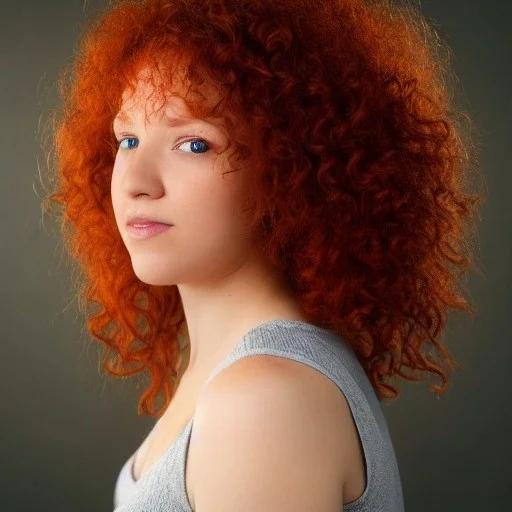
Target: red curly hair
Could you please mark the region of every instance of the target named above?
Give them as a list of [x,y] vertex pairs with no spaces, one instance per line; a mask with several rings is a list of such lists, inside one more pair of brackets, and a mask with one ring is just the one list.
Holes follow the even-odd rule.
[[[138,413],[160,418],[173,396],[182,348],[180,339],[187,340],[186,322],[177,286],[154,287],[138,280],[115,222],[110,194],[110,183],[117,147],[111,124],[121,105],[122,91],[135,86],[139,71],[145,67],[161,77],[160,95],[170,91],[179,65],[192,89],[209,79],[222,93],[222,100],[208,112],[200,102],[186,102],[196,118],[213,114],[226,120],[226,130],[236,158],[250,158],[254,193],[250,221],[265,255],[286,275],[310,323],[338,332],[354,349],[380,399],[397,397],[397,389],[383,379],[398,376],[411,381],[426,380],[427,373],[439,375],[443,383],[429,389],[443,394],[448,386],[447,369],[464,366],[454,360],[441,340],[449,308],[475,314],[475,310],[463,295],[463,279],[473,259],[471,242],[484,192],[467,189],[480,170],[469,115],[456,106],[449,49],[416,8],[387,1],[339,0],[119,0],[97,15],[83,33],[74,61],[62,69],[57,83],[62,101],[52,113],[49,125],[52,145],[48,155],[56,186],[42,204],[45,211],[55,206],[66,248],[78,266],[78,295],[82,307],[95,304],[96,310],[87,312],[87,330],[104,346],[103,369],[112,376],[124,377],[148,370],[151,380],[138,403]],[[156,400],[163,392],[164,403],[157,411]],[[243,126],[255,137],[247,139]],[[427,341],[429,353],[421,348]]]

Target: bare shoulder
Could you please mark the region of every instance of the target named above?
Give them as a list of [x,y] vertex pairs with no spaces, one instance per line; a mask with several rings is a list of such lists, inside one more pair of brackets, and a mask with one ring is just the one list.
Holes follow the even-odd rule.
[[271,511],[339,510],[343,501],[342,491],[347,472],[348,457],[344,457],[344,447],[353,427],[351,413],[345,398],[335,383],[318,370],[306,364],[278,356],[258,355],[238,360],[215,376],[204,389],[198,402],[194,420],[194,442],[190,444],[188,457],[191,468],[194,510],[207,512],[244,510],[248,512],[264,510]]

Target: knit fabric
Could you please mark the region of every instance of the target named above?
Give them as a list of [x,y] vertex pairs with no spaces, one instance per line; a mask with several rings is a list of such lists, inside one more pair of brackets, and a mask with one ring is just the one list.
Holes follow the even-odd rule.
[[[228,355],[212,372],[206,382],[237,360],[255,355],[266,354],[298,361],[318,370],[335,383],[344,395],[349,405],[363,448],[366,466],[367,485],[362,495],[356,500],[344,505],[340,503],[339,510],[355,512],[404,512],[404,505],[401,481],[396,456],[385,418],[378,397],[353,350],[335,331],[327,330],[302,321],[281,319],[264,322],[247,332]],[[133,455],[125,462],[117,479],[114,495],[114,512],[193,512],[186,490],[185,479],[186,460],[193,424],[193,416],[161,457],[139,480],[134,481],[132,471]]]

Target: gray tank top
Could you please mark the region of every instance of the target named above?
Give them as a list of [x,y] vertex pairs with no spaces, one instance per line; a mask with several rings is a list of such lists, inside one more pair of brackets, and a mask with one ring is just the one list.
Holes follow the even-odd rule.
[[[327,330],[302,321],[278,319],[265,322],[258,325],[247,332],[228,355],[211,373],[205,384],[221,371],[239,359],[260,354],[273,355],[301,362],[321,372],[336,384],[347,400],[363,447],[366,469],[367,485],[362,495],[356,500],[339,507],[339,511],[378,512],[404,512],[404,505],[401,481],[395,452],[379,400],[352,348],[335,331]],[[193,417],[153,466],[134,482],[132,470],[133,454],[125,463],[117,479],[114,495],[114,512],[193,512],[186,490],[185,479],[185,467],[193,424]]]

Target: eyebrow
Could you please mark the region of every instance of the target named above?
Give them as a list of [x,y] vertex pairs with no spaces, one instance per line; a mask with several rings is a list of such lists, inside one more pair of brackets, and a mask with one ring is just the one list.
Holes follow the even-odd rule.
[[[200,123],[207,124],[215,128],[219,128],[216,125],[203,119],[195,118],[178,117],[174,116],[164,115],[165,125],[172,127],[177,127],[196,123]],[[124,112],[119,112],[114,119],[113,124],[117,122],[121,122],[131,126],[133,125],[133,121],[131,119],[129,115]]]

